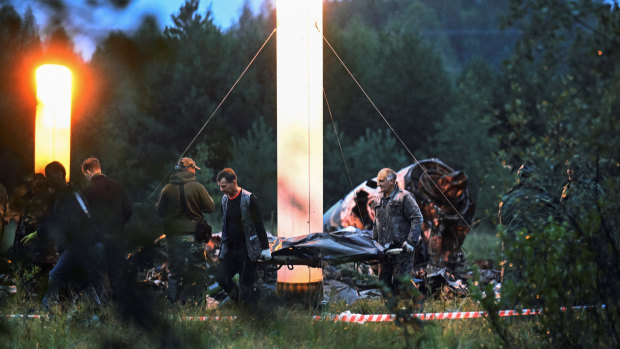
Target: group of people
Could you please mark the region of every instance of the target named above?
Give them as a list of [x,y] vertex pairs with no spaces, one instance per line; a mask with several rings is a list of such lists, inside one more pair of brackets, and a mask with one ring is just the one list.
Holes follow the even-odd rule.
[[[195,172],[200,169],[191,158],[181,158],[175,168],[176,172],[171,175],[169,182],[162,190],[156,205],[158,215],[163,218],[168,247],[169,262],[168,267],[170,274],[168,280],[167,297],[172,303],[183,297],[182,290],[186,291],[189,286],[199,284],[204,275],[200,267],[205,265],[204,248],[205,241],[197,238],[196,229],[202,229],[201,224],[204,215],[214,211],[214,202],[205,187],[196,180]],[[256,301],[258,293],[254,286],[256,275],[256,264],[259,259],[267,260],[271,259],[267,235],[256,196],[238,185],[237,177],[233,169],[225,168],[218,173],[216,179],[223,196],[221,205],[222,215],[222,243],[219,256],[220,260],[216,274],[216,279],[231,300],[238,303]],[[232,279],[239,273],[239,287]]]
[[[607,200],[605,192],[596,178],[597,172],[592,161],[580,155],[575,155],[565,161],[566,169],[566,181],[560,193],[554,194],[544,186],[545,182],[536,171],[534,166],[523,164],[518,168],[516,183],[506,192],[501,197],[498,213],[498,221],[505,229],[507,241],[514,241],[519,233],[531,234],[540,231],[548,224],[566,224],[566,228],[570,230],[587,228],[581,224],[587,224],[588,216],[601,215],[601,221],[604,214],[610,217],[616,217],[613,213],[601,211],[600,203]],[[527,267],[525,255],[519,258],[513,257],[509,268],[502,266],[502,280],[522,278]]]
[[57,301],[60,290],[66,288],[84,291],[91,296],[97,303],[101,303],[103,297],[113,298],[118,295],[124,270],[125,256],[123,246],[123,232],[124,226],[132,215],[132,207],[122,186],[102,173],[98,158],[87,158],[82,165],[82,171],[89,183],[81,192],[72,184],[66,181],[66,170],[61,163],[54,161],[45,166],[45,180],[39,180],[29,188],[29,195],[24,195],[21,214],[17,218],[20,222],[11,254],[16,257],[45,265],[49,271],[47,287],[41,303],[46,308]]
[[[99,160],[93,157],[83,161],[82,171],[89,184],[80,191],[66,180],[66,171],[63,165],[55,160],[45,167],[45,175],[37,174],[28,177],[24,184],[15,190],[10,205],[3,205],[3,216],[17,224],[14,243],[8,253],[22,263],[36,265],[41,274],[47,274],[47,283],[42,301],[45,308],[58,301],[59,293],[63,288],[81,291],[91,296],[97,303],[120,297],[131,280],[125,274],[127,267],[127,256],[130,251],[125,234],[125,225],[132,217],[132,206],[122,185],[103,174]],[[168,183],[161,191],[156,207],[157,214],[161,217],[166,238],[169,271],[166,296],[171,303],[197,296],[205,276],[205,244],[211,235],[203,215],[214,212],[215,204],[205,187],[196,180],[195,172],[200,169],[191,158],[184,157],[178,161]],[[222,245],[216,279],[234,302],[257,300],[258,293],[253,287],[256,276],[256,263],[258,259],[267,260],[271,258],[267,237],[256,196],[238,185],[235,172],[227,167],[217,175],[217,182],[224,195],[222,202]],[[239,286],[232,280],[236,273],[240,275]]]
[[[255,288],[257,261],[271,259],[269,243],[256,196],[238,185],[236,173],[230,167],[218,172],[216,179],[223,196],[221,204],[222,222],[222,243],[220,251],[220,262],[216,274],[216,279],[228,295],[229,299],[235,302],[256,302],[259,293]],[[182,158],[176,166],[177,172],[171,176],[169,183],[162,190],[157,205],[158,214],[164,218],[165,231],[169,239],[169,269],[171,275],[168,282],[168,298],[172,301],[177,300],[179,280],[183,277],[185,284],[190,280],[196,280],[196,276],[180,277],[187,274],[183,269],[183,263],[190,264],[200,260],[199,252],[202,248],[202,241],[196,241],[194,233],[202,217],[202,213],[211,213],[214,209],[214,203],[208,192],[195,178],[195,171],[199,169],[191,158]],[[402,253],[384,259],[379,266],[379,279],[386,285],[387,291],[384,296],[391,298],[399,293],[402,278],[410,276],[413,270],[414,252],[423,243],[421,234],[423,217],[413,194],[398,186],[396,172],[388,167],[378,172],[377,180],[381,196],[374,199],[371,206],[375,212],[372,235],[381,245],[402,248]],[[232,280],[235,274],[239,274],[239,286]]]
[[[83,161],[82,171],[89,184],[81,191],[66,181],[66,170],[59,162],[53,161],[45,167],[45,177],[35,175],[32,182],[40,189],[32,190],[27,202],[22,204],[20,233],[16,234],[16,245],[32,250],[45,250],[46,259],[37,261],[47,265],[43,272],[48,272],[48,283],[42,302],[43,306],[47,308],[58,299],[59,291],[65,287],[77,287],[98,302],[119,298],[130,280],[125,273],[129,248],[126,243],[125,226],[132,216],[132,206],[122,185],[103,174],[99,160],[93,157]],[[200,284],[204,285],[206,263],[205,246],[211,235],[204,215],[215,211],[215,203],[205,187],[196,180],[196,171],[200,169],[191,158],[184,157],[178,161],[168,183],[162,189],[155,208],[162,221],[167,244],[168,260],[168,279],[166,297],[172,304],[190,297],[200,296]],[[221,204],[222,228],[220,254],[215,279],[228,295],[228,299],[236,303],[255,303],[260,293],[255,288],[257,261],[272,259],[257,197],[246,189],[239,186],[234,169],[226,168],[217,173],[216,181],[223,195]],[[377,180],[380,193],[371,205],[375,212],[372,235],[381,245],[402,248],[402,253],[389,257],[379,264],[379,278],[386,285],[387,297],[399,293],[399,280],[411,273],[413,268],[414,252],[422,242],[421,233],[423,218],[413,194],[398,186],[395,171],[385,167],[378,173]],[[239,277],[238,284],[232,280],[237,273]]]

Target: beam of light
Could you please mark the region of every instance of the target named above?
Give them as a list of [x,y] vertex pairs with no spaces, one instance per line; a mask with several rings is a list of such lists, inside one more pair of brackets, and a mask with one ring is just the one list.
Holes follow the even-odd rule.
[[48,64],[40,66],[36,71],[37,101],[35,129],[35,173],[43,173],[46,165],[53,161],[59,161],[65,168],[67,172],[67,180],[69,180],[70,158],[71,111],[72,76],[70,70],[64,66]]
[[[277,140],[278,202],[278,236],[289,237],[322,232],[323,198],[323,128],[322,120],[323,50],[321,33],[322,27],[322,0],[276,0],[277,16]],[[296,265],[292,271],[282,267],[278,272],[278,283],[314,283],[322,281],[322,269]]]

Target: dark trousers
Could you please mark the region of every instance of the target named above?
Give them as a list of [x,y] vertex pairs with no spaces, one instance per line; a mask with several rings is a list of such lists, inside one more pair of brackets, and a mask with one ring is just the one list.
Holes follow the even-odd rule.
[[[112,241],[104,241],[106,242],[96,244],[97,250],[103,255],[97,267],[97,280],[101,283],[95,286],[100,295],[108,295],[106,297],[114,300],[121,296],[128,286],[126,272],[128,268],[128,264],[126,258],[127,253],[123,248],[119,247]],[[109,289],[105,284],[106,278],[109,283]]]
[[[61,288],[72,284],[82,289],[89,288],[100,283],[97,276],[96,270],[101,258],[99,251],[94,248],[85,247],[81,248],[73,247],[64,251],[56,264],[49,274],[48,287],[43,301],[46,304],[57,299],[58,293]],[[99,302],[98,295],[94,294],[97,302]]]
[[[236,302],[240,301],[253,303],[257,300],[258,294],[254,289],[254,285],[256,278],[256,263],[250,260],[246,247],[241,248],[233,249],[229,250],[225,257],[221,260],[216,273],[216,280],[226,292],[230,298]],[[239,287],[233,282],[233,276],[238,273],[239,275]]]

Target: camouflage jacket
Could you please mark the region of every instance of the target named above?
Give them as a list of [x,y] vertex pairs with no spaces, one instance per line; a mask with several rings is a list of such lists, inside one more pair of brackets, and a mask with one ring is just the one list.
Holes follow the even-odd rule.
[[373,223],[373,239],[377,241],[382,245],[389,244],[399,245],[406,241],[412,246],[416,244],[420,237],[423,221],[423,217],[419,208],[416,202],[413,194],[396,186],[393,192],[387,197],[383,197],[380,193],[372,201],[370,205],[375,212],[375,219]]
[[518,232],[523,229],[530,233],[541,229],[548,222],[550,218],[557,218],[557,200],[552,197],[543,187],[535,183],[528,182],[515,184],[512,189],[502,195],[499,205],[498,215],[499,223],[505,227],[509,236],[513,236]]
[[597,204],[606,199],[605,193],[600,185],[596,181],[579,179],[577,180],[569,181],[563,188],[560,203],[562,214],[574,220],[578,220],[590,213],[597,211]]

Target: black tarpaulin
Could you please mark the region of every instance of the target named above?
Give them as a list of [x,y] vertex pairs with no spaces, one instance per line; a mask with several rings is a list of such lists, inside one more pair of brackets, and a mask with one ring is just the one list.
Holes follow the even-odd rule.
[[313,267],[320,267],[324,264],[334,265],[352,262],[368,262],[382,258],[384,249],[380,244],[373,240],[370,231],[360,230],[353,228],[348,228],[327,233],[313,233],[297,237],[293,237],[283,238],[277,237],[271,247],[271,251],[273,258],[273,263],[292,265],[307,265]]

